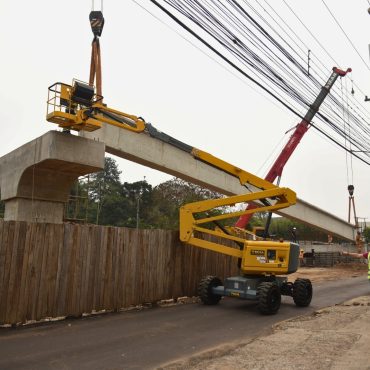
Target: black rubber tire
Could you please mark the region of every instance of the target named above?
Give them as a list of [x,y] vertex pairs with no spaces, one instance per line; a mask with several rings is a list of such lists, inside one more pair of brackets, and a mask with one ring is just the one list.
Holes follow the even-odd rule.
[[306,307],[310,305],[312,299],[313,291],[311,281],[308,279],[296,279],[293,285],[293,299],[295,304],[300,307]]
[[213,276],[205,276],[207,277],[203,278],[199,284],[198,289],[198,295],[204,305],[214,305],[218,304],[221,299],[221,297],[222,296],[213,294],[212,289],[214,287],[220,286],[222,285],[222,281],[217,277]]
[[281,300],[281,295],[279,287],[276,283],[272,282],[263,282],[259,284],[257,289],[258,309],[262,314],[267,315],[276,314],[280,308]]

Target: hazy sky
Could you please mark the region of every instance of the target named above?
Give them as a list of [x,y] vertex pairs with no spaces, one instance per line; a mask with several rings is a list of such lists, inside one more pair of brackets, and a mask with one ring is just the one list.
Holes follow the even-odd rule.
[[[216,57],[200,46],[188,35],[179,29],[147,0],[136,1],[161,19],[164,24],[130,0],[119,1],[105,0],[103,9],[106,22],[101,40],[103,71],[103,92],[107,106],[143,117],[159,129],[191,145],[207,151],[248,171],[263,177],[266,173],[272,151],[278,144],[277,151],[289,137],[283,134],[298,123],[297,117],[259,92],[258,88],[246,82],[215,61]],[[0,120],[2,127],[0,139],[0,156],[57,127],[45,121],[47,88],[56,81],[71,83],[73,78],[88,80],[92,35],[88,19],[92,1],[52,0],[17,1],[0,0],[1,29],[0,38],[1,65],[0,74]],[[346,153],[318,134],[314,129],[310,129],[285,168],[281,184],[295,190],[301,198],[346,220],[348,210]],[[287,1],[342,68],[352,67],[354,82],[370,97],[370,72],[350,45],[325,8],[321,0],[301,1]],[[369,64],[368,53],[370,16],[367,11],[369,4],[367,0],[348,1],[325,0],[365,61]],[[353,180],[358,217],[370,218],[370,168],[355,158],[353,164]],[[270,2],[327,67],[327,77],[329,77],[333,63],[293,16],[281,0],[275,0]],[[118,158],[123,181],[134,182],[146,178],[149,183],[155,185],[171,177],[170,176]],[[370,110],[370,103],[363,103],[363,95],[355,90],[355,96],[364,108]],[[205,52],[201,51],[176,33],[174,29]],[[352,182],[352,171],[349,167],[349,182]]]

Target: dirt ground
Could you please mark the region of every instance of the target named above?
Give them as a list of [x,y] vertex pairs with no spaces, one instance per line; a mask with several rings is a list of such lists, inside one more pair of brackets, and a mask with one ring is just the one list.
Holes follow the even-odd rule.
[[[278,323],[273,327],[272,334],[252,339],[240,345],[230,344],[182,361],[167,365],[162,369],[181,370],[179,369],[206,370],[275,370],[279,369],[290,370],[313,370],[322,370],[326,369],[339,370],[370,370],[370,295],[357,298],[339,305],[318,310],[311,315],[303,316]],[[290,275],[289,280],[294,280],[296,276],[310,278],[314,283],[326,280],[336,280],[351,277],[355,277],[367,274],[367,265],[341,265],[331,268],[300,268],[296,274]]]
[[356,263],[354,264],[339,264],[335,266],[330,268],[318,267],[303,267],[299,268],[297,272],[290,275],[288,275],[288,281],[294,281],[297,277],[310,279],[313,282],[332,281],[340,279],[352,277],[356,277],[367,274],[367,263]]

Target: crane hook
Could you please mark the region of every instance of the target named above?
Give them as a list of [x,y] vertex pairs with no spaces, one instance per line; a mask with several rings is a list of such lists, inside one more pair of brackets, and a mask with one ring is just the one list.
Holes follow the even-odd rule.
[[349,192],[349,195],[352,197],[354,193],[354,186],[352,185],[348,185],[348,188],[347,188]]
[[104,20],[103,13],[100,11],[94,11],[94,10],[90,12],[89,18],[92,31],[94,35],[94,37],[99,37],[101,36],[104,24]]
[[101,0],[101,3],[100,10],[95,10],[94,1],[95,0],[92,0],[92,10],[90,13],[89,17],[91,28],[95,38],[101,36],[104,25],[103,8],[103,0]]

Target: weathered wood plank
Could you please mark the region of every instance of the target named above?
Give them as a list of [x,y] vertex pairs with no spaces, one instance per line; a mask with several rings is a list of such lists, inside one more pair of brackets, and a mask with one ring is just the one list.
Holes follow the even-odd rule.
[[15,290],[15,278],[17,273],[16,270],[16,263],[18,251],[19,229],[19,224],[15,222],[12,232],[12,236],[9,242],[10,246],[9,253],[8,279],[7,282],[5,281],[7,289],[7,294],[5,297],[6,311],[5,316],[7,322],[12,322],[13,316],[12,314],[15,310],[13,305],[15,298],[14,296],[18,293]]
[[78,301],[78,306],[79,310],[82,314],[88,312],[86,307],[87,297],[87,289],[88,285],[86,280],[86,276],[88,273],[89,255],[90,255],[89,250],[89,238],[88,231],[89,233],[89,228],[85,226],[81,226],[81,242],[79,250],[80,254],[81,267],[80,274],[80,287],[79,294],[76,298]]
[[122,301],[122,289],[120,289],[123,280],[122,277],[122,271],[123,259],[122,261],[123,253],[123,228],[116,228],[116,241],[114,259],[113,264],[114,262],[114,282],[113,291],[114,309],[118,311],[123,306]]
[[36,309],[37,305],[35,304],[36,298],[35,297],[38,293],[36,285],[38,262],[38,256],[40,249],[40,242],[39,225],[35,223],[32,226],[32,230],[30,242],[30,254],[29,259],[28,278],[27,293],[27,320],[34,320],[36,317]]
[[88,253],[86,263],[87,263],[86,270],[85,278],[86,286],[86,296],[85,309],[84,307],[85,312],[90,312],[95,309],[94,304],[94,293],[95,271],[95,265],[94,261],[96,257],[95,244],[96,246],[95,239],[95,235],[97,227],[93,226],[87,226],[88,230],[88,243],[87,241]]
[[49,245],[49,249],[46,273],[47,282],[46,287],[46,308],[47,316],[51,317],[55,317],[57,312],[56,305],[56,296],[58,289],[58,281],[59,261],[59,253],[62,248],[63,232],[63,225],[49,224],[50,230],[48,245]]
[[9,239],[8,241],[9,233],[9,228],[10,224],[7,222],[3,222],[0,227],[1,234],[0,235],[0,323],[2,324],[6,323],[6,302],[5,298],[7,294],[7,288],[5,279],[6,273],[6,263],[9,245]]
[[41,310],[43,293],[43,286],[42,282],[43,278],[42,274],[45,266],[45,258],[44,260],[45,251],[47,248],[45,240],[46,224],[37,223],[37,234],[36,243],[37,251],[36,258],[35,262],[33,266],[35,273],[33,281],[33,295],[32,293],[33,300],[32,304],[33,306],[32,317],[36,320],[41,320]]
[[8,286],[12,279],[11,276],[12,259],[14,250],[13,248],[15,235],[15,230],[16,226],[15,222],[11,221],[7,225],[5,233],[6,233],[5,244],[4,256],[3,260],[4,265],[2,267],[3,272],[2,283],[2,289],[0,297],[0,311],[2,314],[0,317],[0,322],[4,321],[5,323],[9,323],[9,318],[7,315],[7,309],[9,305],[8,296],[12,294],[11,290],[9,290],[13,288]]
[[81,289],[81,276],[82,262],[83,256],[81,255],[82,249],[82,243],[84,243],[81,237],[81,230],[84,228],[77,225],[73,225],[74,242],[74,250],[72,263],[74,266],[73,276],[71,290],[71,310],[72,314],[70,315],[77,317],[82,315],[82,312],[80,310],[79,298]]
[[65,229],[66,225],[64,223],[58,231],[58,249],[56,252],[58,253],[57,258],[57,266],[55,280],[55,288],[53,296],[53,308],[51,311],[53,317],[57,317],[64,316],[63,312],[64,312],[62,307],[60,303],[62,299],[61,297],[61,293],[64,276],[63,271],[64,267],[63,262],[63,258],[65,255],[65,248],[66,250],[64,235],[65,237]]
[[20,296],[20,292],[21,280],[19,275],[22,270],[24,255],[27,226],[26,222],[18,222],[15,226],[15,235],[12,247],[13,251],[11,266],[11,270],[9,283],[7,314],[8,319],[10,323],[15,323],[21,321],[18,315],[18,311]]
[[52,230],[51,224],[45,224],[45,229],[43,233],[44,237],[43,238],[43,249],[41,257],[40,266],[40,274],[38,286],[39,291],[37,313],[37,320],[44,318],[48,316],[47,305],[47,297],[49,284],[48,279],[48,266],[49,252],[51,255],[51,247],[50,243]]
[[104,266],[103,279],[104,284],[103,285],[102,298],[103,296],[102,303],[104,308],[110,310],[114,308],[112,301],[112,294],[114,283],[112,279],[113,258],[112,256],[114,245],[113,247],[114,241],[114,228],[112,227],[107,228],[106,249],[106,253]]
[[60,267],[58,266],[60,270],[58,278],[58,287],[57,304],[57,308],[58,316],[69,316],[70,313],[68,304],[69,304],[68,298],[70,281],[70,270],[71,256],[73,245],[73,241],[71,231],[71,225],[65,223],[63,233],[63,243],[62,247],[60,251]]
[[32,232],[32,224],[25,224],[26,227],[25,232],[25,236],[24,256],[22,266],[20,267],[19,274],[20,285],[19,292],[19,301],[17,311],[17,317],[20,322],[25,322],[27,317],[28,290],[27,288],[29,281],[28,279],[29,275],[29,261],[31,253],[30,247],[31,245],[30,241]]

